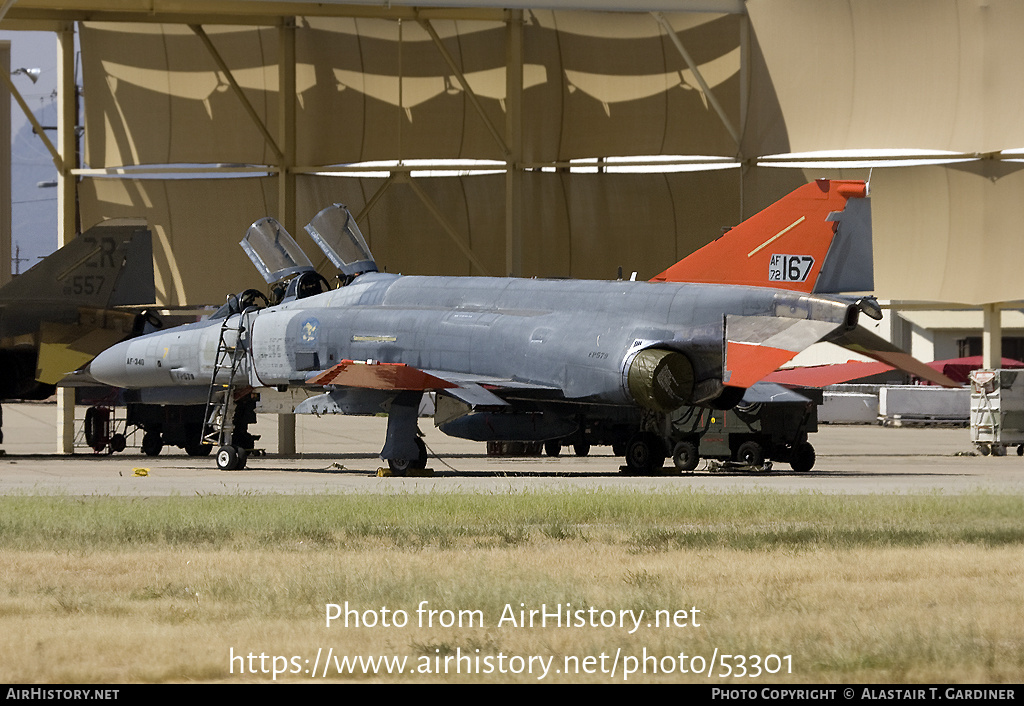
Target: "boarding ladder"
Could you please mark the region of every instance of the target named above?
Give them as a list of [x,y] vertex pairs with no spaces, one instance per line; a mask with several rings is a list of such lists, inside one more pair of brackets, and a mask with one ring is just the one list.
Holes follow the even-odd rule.
[[[205,423],[202,442],[217,447],[231,446],[232,442],[233,416],[235,408],[234,391],[237,373],[246,354],[244,347],[240,344],[244,330],[247,310],[238,315],[237,323],[232,324],[230,315],[225,318],[221,325],[216,356],[211,377],[206,408],[204,416]],[[227,383],[218,382],[219,374],[225,369],[229,371]],[[233,331],[235,335],[233,344],[228,343],[228,336]]]

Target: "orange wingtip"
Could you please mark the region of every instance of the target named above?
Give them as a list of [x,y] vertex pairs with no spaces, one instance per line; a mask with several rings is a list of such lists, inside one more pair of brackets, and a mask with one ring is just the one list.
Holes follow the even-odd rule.
[[444,389],[458,386],[411,366],[400,363],[386,363],[371,361],[362,361],[344,360],[331,368],[307,380],[308,385],[332,385],[376,389],[416,390]]

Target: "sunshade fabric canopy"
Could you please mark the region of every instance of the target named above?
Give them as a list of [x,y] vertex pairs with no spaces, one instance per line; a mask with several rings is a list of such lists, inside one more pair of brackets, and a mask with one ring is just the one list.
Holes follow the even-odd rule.
[[[298,219],[350,192],[353,210],[370,205],[365,231],[375,250],[389,239],[402,238],[392,270],[507,273],[508,203],[523,213],[522,275],[605,276],[617,266],[649,276],[808,179],[823,176],[866,178],[867,172],[772,170],[750,166],[766,155],[823,150],[944,150],[986,158],[966,165],[875,170],[873,177],[876,291],[882,297],[977,304],[1024,299],[1015,225],[1021,222],[1019,165],[1005,151],[1024,146],[1022,47],[1013,32],[1024,23],[1024,6],[1012,0],[724,0],[630,3],[545,2],[522,7],[521,57],[509,50],[517,16],[494,3],[350,3],[94,0],[63,9],[49,1],[22,0],[9,8],[7,20],[86,20],[80,24],[85,102],[85,166],[96,169],[175,164],[265,165],[267,173],[293,175]],[[149,214],[163,234],[168,304],[220,299],[225,282],[173,266],[175,242],[199,242],[213,261],[233,255],[247,224],[280,208],[281,196],[267,179],[204,181],[201,194],[211,205],[202,215],[179,213],[192,205],[182,185],[124,179],[117,185],[86,177],[80,199],[85,227],[104,216]],[[445,233],[405,186],[391,187],[377,203],[378,180],[312,176],[329,165],[411,159],[492,159],[507,176],[414,179],[453,225]],[[744,164],[743,170],[643,179],[624,174],[587,175],[565,172],[569,159],[639,156],[710,155]],[[294,146],[282,137],[289,119],[281,93],[281,27],[294,21]],[[439,256],[437,244],[455,238],[461,247]],[[509,198],[512,174],[521,180],[521,199]],[[521,65],[521,90],[506,69]]]
[[[550,162],[615,155],[699,154],[733,156],[738,149],[682,55],[672,46],[660,23],[648,14],[534,11],[525,18],[522,104],[523,162]],[[488,130],[456,74],[424,26],[416,22],[374,18],[311,18],[301,20],[296,27],[297,164],[315,166],[393,159],[503,159],[507,156]],[[274,157],[201,40],[188,26],[173,24],[82,23],[81,35],[86,108],[86,160],[93,169],[137,164],[212,163],[274,164]],[[434,20],[429,23],[463,75],[492,125],[504,126],[506,109],[506,23],[468,20]],[[666,17],[735,124],[739,121],[740,16],[678,13]],[[205,30],[270,132],[277,130],[278,81],[276,28],[224,26]]]

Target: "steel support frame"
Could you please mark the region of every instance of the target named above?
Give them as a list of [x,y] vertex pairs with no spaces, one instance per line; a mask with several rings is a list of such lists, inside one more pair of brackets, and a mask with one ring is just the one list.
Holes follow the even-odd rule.
[[[11,208],[12,204],[12,137],[11,114],[9,109],[0,111],[0,176],[0,285],[5,284],[11,280],[12,222]],[[10,41],[0,41],[0,73],[7,81],[0,84],[0,105],[9,107],[10,103],[8,94],[13,87],[10,81]]]

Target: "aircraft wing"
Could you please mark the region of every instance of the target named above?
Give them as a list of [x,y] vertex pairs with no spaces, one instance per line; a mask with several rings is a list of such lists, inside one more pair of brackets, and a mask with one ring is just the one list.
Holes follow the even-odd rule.
[[130,335],[136,316],[132,313],[110,310],[91,316],[81,315],[81,321],[73,323],[60,323],[41,321],[40,326],[40,338],[36,377],[41,382],[54,385],[62,381],[69,372],[79,369],[104,350]]
[[404,364],[344,360],[330,368],[306,380],[307,384],[316,385],[331,385],[379,389],[410,390],[432,390],[449,388],[457,385],[412,366]]
[[502,378],[445,371],[424,370],[405,364],[344,360],[334,366],[307,379],[309,385],[336,386],[383,390],[442,391],[474,406],[508,406],[507,402],[490,390],[497,389],[510,389],[560,391],[555,388]]

